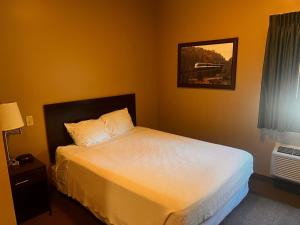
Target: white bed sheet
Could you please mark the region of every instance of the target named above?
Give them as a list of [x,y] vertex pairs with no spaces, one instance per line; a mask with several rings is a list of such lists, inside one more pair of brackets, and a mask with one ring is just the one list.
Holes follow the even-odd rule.
[[220,209],[245,185],[253,171],[253,157],[245,151],[192,139],[146,128],[137,127],[127,134],[101,144],[90,147],[67,146],[57,148],[56,181],[59,190],[77,200],[87,207],[99,218],[109,224],[120,225],[198,225],[209,219]]

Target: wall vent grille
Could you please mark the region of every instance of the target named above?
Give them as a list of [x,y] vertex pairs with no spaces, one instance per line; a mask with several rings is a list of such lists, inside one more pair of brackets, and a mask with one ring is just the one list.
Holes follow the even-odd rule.
[[278,152],[286,154],[298,156],[300,157],[300,150],[298,149],[288,147],[280,146],[278,148]]
[[285,146],[278,144],[277,144],[274,149],[272,154],[271,171],[271,172],[273,176],[288,180],[294,182],[299,183],[300,185],[300,149],[296,147],[290,146]]

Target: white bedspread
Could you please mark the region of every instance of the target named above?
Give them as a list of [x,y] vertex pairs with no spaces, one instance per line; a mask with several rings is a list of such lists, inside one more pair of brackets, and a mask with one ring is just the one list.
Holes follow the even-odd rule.
[[81,147],[73,146],[59,147],[57,151],[56,178],[58,189],[64,193],[76,199],[91,210],[96,216],[109,224],[123,225],[198,225],[212,216],[248,181],[253,169],[253,157],[245,151],[192,139],[146,128],[137,127],[125,135],[92,147]]

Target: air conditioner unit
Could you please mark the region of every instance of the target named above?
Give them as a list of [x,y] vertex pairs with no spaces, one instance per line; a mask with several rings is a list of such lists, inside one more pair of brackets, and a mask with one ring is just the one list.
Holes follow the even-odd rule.
[[272,153],[271,169],[271,173],[273,176],[300,184],[300,147],[293,146],[276,143],[275,147]]

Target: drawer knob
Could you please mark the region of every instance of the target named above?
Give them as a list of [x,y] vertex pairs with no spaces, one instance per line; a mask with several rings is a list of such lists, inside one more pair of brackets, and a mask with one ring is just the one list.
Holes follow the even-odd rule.
[[20,186],[18,185],[24,184],[29,182],[28,178],[27,180],[22,181],[15,183],[15,186]]

